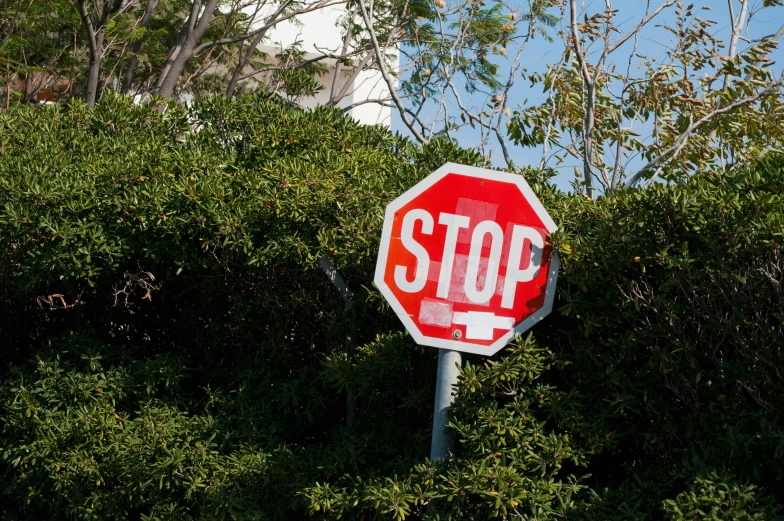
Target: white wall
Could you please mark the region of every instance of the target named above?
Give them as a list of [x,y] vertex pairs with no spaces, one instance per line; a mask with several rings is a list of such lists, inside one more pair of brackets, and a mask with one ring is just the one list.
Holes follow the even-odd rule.
[[[275,26],[268,34],[267,40],[260,45],[259,49],[273,56],[283,48],[289,47],[297,40],[301,41],[301,47],[311,58],[326,53],[339,53],[342,47],[342,36],[339,22],[346,12],[344,6],[334,6],[301,15],[295,21],[287,20]],[[378,70],[363,70],[349,88],[346,95],[339,103],[338,107],[346,107],[355,103],[372,99],[385,99],[389,97],[389,89]],[[359,122],[365,124],[382,124],[387,126],[391,124],[392,108],[374,103],[367,103],[350,109],[348,113]],[[301,100],[302,106],[311,107],[328,102],[335,72],[333,59],[325,59],[324,63],[329,67],[329,72],[317,79],[325,88],[314,97]],[[343,70],[338,81],[338,85],[343,85],[352,72]]]

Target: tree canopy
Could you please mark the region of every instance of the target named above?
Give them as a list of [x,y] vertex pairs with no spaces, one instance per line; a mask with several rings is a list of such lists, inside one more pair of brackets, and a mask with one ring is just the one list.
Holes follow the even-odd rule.
[[[521,3],[467,0],[280,0],[99,0],[4,0],[0,5],[0,72],[5,78],[5,105],[81,97],[91,106],[109,89],[135,96],[138,101],[181,99],[224,93],[229,97],[249,92],[277,93],[295,101],[315,101],[349,110],[365,103],[395,108],[397,121],[419,143],[445,138],[480,151],[486,160],[508,168],[525,161],[573,174],[573,188],[593,197],[622,187],[657,182],[679,182],[696,172],[740,165],[782,145],[781,119],[784,78],[778,59],[784,9],[780,0],[682,3],[675,0],[655,2],[587,3],[570,0],[532,0]],[[332,23],[335,40],[306,48],[299,42],[278,46],[274,36],[278,30],[293,32],[304,15],[330,19],[334,11],[341,14]]]

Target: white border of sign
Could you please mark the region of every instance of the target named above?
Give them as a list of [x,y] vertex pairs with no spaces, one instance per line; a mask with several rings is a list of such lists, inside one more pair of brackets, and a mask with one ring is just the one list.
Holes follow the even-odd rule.
[[395,212],[448,174],[453,173],[514,184],[518,187],[550,234],[554,233],[558,228],[523,177],[524,176],[452,163],[446,163],[389,204],[386,209],[378,259],[375,273],[374,282],[414,339],[419,344],[450,350],[490,356],[494,354],[511,342],[516,334],[521,334],[540,321],[551,312],[554,299],[559,267],[558,252],[553,252],[550,262],[544,304],[541,308],[491,345],[474,344],[470,342],[457,340],[447,340],[429,337],[422,334],[410,316],[406,312],[384,280],[384,274],[387,260],[393,222]]

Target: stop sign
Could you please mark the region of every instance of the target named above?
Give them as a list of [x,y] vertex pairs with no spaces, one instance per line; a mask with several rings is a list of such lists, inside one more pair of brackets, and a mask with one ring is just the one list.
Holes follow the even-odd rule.
[[505,346],[515,335],[528,329],[551,311],[559,263],[557,255],[546,242],[546,236],[558,229],[522,176],[455,164],[448,162],[387,206],[374,282],[418,344],[490,356]]

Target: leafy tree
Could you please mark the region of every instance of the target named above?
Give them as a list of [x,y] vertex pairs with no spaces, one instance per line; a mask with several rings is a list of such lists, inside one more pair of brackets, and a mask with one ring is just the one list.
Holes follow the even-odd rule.
[[5,85],[2,105],[6,110],[13,103],[34,101],[37,92],[55,87],[64,95],[72,89],[75,73],[80,67],[79,57],[72,52],[72,43],[80,29],[79,17],[66,0],[43,3],[36,0],[20,1],[5,0],[0,8],[0,63]]
[[[549,66],[546,73],[529,75],[533,84],[541,84],[548,101],[515,112],[509,123],[509,137],[520,146],[542,148],[541,166],[576,158],[582,169],[576,171],[588,196],[612,190],[644,180],[649,184],[660,176],[671,182],[691,173],[748,161],[769,150],[781,147],[781,129],[771,123],[780,115],[784,77],[772,65],[771,55],[784,31],[783,27],[741,49],[737,43],[754,18],[761,18],[781,2],[766,2],[756,7],[746,0],[728,3],[731,34],[725,40],[705,14],[710,7],[667,0],[654,8],[649,4],[638,23],[628,30],[621,29],[618,21],[626,17],[608,2],[603,12],[585,13],[581,23],[576,0],[568,0],[569,31],[563,33],[565,51],[561,62]],[[637,52],[645,28],[663,20],[664,14],[674,10],[674,19],[658,30],[671,39],[659,55],[643,56]],[[612,62],[612,56],[624,53],[624,61]],[[588,51],[596,48],[595,59]]]
[[[256,49],[273,27],[303,14],[341,5],[340,1],[317,0],[308,2],[251,0],[236,2],[207,1],[183,2],[171,0],[108,0],[97,2],[75,0],[56,3],[39,0],[30,0],[18,7],[5,6],[2,39],[8,93],[17,89],[12,76],[27,76],[26,67],[39,68],[50,81],[62,82],[64,74],[57,64],[70,56],[71,82],[76,82],[88,106],[93,106],[103,90],[109,88],[146,97],[153,95],[169,100],[183,92],[199,93],[209,87],[211,93],[225,89],[227,78],[215,69],[237,66],[229,82],[232,94],[240,80],[252,77],[261,72],[247,70],[261,54]],[[266,71],[279,70],[286,57],[267,56],[264,61]],[[300,63],[290,63],[282,67],[297,69]],[[40,42],[52,40],[52,34],[57,38],[43,47]],[[324,55],[318,61],[333,57]],[[34,94],[41,86],[31,88]]]
[[[451,135],[451,125],[444,130],[425,123],[422,109],[434,99],[444,100],[466,87],[471,92],[486,89],[510,89],[519,70],[519,52],[512,73],[506,81],[499,79],[499,64],[493,60],[522,37],[527,42],[545,26],[554,26],[557,17],[546,13],[546,2],[532,2],[527,12],[495,0],[489,5],[467,0],[448,5],[440,0],[349,2],[342,0],[275,1],[245,0],[235,2],[154,0],[102,0],[98,2],[74,0],[62,3],[61,9],[80,22],[65,33],[55,28],[34,27],[35,39],[47,34],[58,33],[59,45],[36,59],[35,66],[46,68],[49,76],[60,81],[61,71],[46,64],[51,56],[63,53],[73,57],[71,74],[80,94],[91,107],[107,87],[144,99],[153,96],[171,100],[185,93],[200,95],[224,92],[229,96],[255,89],[278,93],[283,76],[290,89],[296,84],[300,91],[287,93],[295,98],[311,97],[325,86],[316,81],[328,62],[334,69],[327,104],[347,110],[364,103],[396,106],[411,132],[422,142],[442,134]],[[338,49],[303,49],[297,45],[270,53],[268,46],[271,31],[281,24],[295,22],[300,15],[327,10],[344,9],[337,30],[343,41]],[[375,98],[350,100],[352,87],[366,71],[379,71],[386,88]],[[473,126],[498,129],[471,113],[458,98],[464,118]],[[46,12],[51,3],[40,0],[27,0],[36,11]],[[6,10],[7,17],[25,19],[21,10]],[[15,21],[1,28],[7,36],[13,32]],[[8,70],[21,73],[18,63],[9,62]],[[525,37],[515,34],[520,23],[526,27]],[[27,48],[15,50],[21,54],[30,53]]]
[[[740,164],[781,146],[780,117],[784,78],[773,60],[784,26],[775,26],[770,33],[753,40],[753,28],[780,17],[781,1],[756,3],[745,0],[727,2],[726,25],[707,18],[711,6],[701,3],[688,5],[672,0],[645,4],[604,2],[601,8],[575,0],[529,2],[525,5],[440,0],[427,7],[409,4],[412,21],[401,26],[410,33],[400,46],[401,61],[398,70],[403,79],[398,88],[393,68],[378,64],[392,92],[392,101],[412,135],[421,142],[444,135],[479,149],[488,159],[495,144],[507,166],[513,167],[514,145],[542,153],[539,167],[575,167],[576,187],[591,197],[640,182],[674,181],[702,170]],[[365,28],[379,57],[389,48],[365,15]],[[522,64],[547,53],[561,57],[548,62],[545,70],[527,71]],[[640,55],[640,41],[659,48]]]

